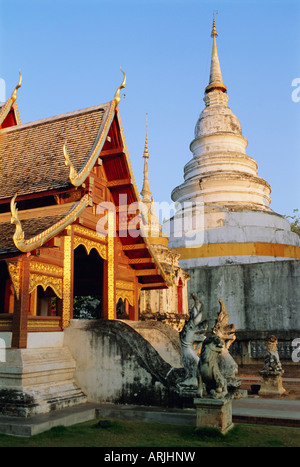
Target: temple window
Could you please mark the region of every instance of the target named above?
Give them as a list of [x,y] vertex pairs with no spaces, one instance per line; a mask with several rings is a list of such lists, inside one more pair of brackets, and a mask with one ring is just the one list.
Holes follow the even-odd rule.
[[43,317],[52,316],[58,316],[58,299],[51,287],[49,287],[44,291],[42,286],[37,286],[34,291],[30,294],[29,305],[29,315],[36,316],[45,316]]

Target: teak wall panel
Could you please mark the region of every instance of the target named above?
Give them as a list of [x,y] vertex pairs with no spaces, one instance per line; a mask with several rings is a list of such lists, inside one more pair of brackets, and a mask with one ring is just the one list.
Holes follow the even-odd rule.
[[134,272],[130,267],[130,266],[123,265],[119,263],[119,264],[116,265],[117,270],[116,271],[116,279],[119,280],[123,280],[132,282],[134,281],[136,276],[135,276]]
[[106,190],[107,190],[106,186],[102,183],[101,183],[99,179],[95,179],[94,182],[92,198],[93,198],[93,203],[97,205],[102,202],[105,202],[107,198],[107,195]]
[[43,247],[39,249],[36,253],[37,257],[38,256],[38,261],[53,265],[63,267],[63,261],[64,257],[63,250],[62,246],[60,246],[60,241],[56,241],[59,246],[55,247]]
[[98,219],[99,221],[99,215],[97,218],[96,212],[96,208],[93,206],[85,209],[83,213],[80,215],[79,222],[82,225],[94,231],[96,231],[97,225]]

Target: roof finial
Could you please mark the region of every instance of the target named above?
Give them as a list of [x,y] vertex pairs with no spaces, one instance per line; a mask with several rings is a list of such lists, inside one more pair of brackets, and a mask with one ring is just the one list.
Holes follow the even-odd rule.
[[152,194],[150,188],[149,181],[149,177],[148,164],[147,159],[149,158],[148,147],[148,139],[147,135],[148,123],[148,114],[146,114],[146,134],[144,151],[143,155],[144,159],[144,174],[143,187],[141,193],[142,197],[142,201],[145,203],[151,203],[151,196]]
[[17,90],[21,87],[22,79],[22,75],[20,69],[19,70],[19,79],[18,83],[13,92],[11,96],[11,99],[13,103],[16,101],[17,97]]
[[213,15],[213,26],[211,34],[211,37],[216,36],[216,37],[218,36],[215,24],[215,18]]
[[211,92],[209,91],[216,90],[226,92],[227,89],[223,82],[220,65],[219,60],[217,47],[216,38],[218,36],[215,23],[215,18],[213,15],[213,25],[211,35],[213,39],[212,53],[211,60],[210,76],[209,85],[205,88],[206,93]]
[[148,114],[146,114],[146,133],[145,144],[143,156],[145,158],[149,158],[148,147],[148,138],[147,134],[148,128]]
[[125,88],[126,80],[126,75],[122,69],[121,70],[121,66],[120,69],[124,76],[123,80],[121,84],[117,90],[114,97],[114,101],[116,102],[116,105],[118,105],[121,99],[120,97],[120,93],[121,89]]

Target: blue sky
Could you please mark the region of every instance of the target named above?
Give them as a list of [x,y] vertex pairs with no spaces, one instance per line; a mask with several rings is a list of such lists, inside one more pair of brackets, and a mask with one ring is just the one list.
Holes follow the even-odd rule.
[[192,157],[189,146],[193,138],[195,124],[204,106],[203,97],[205,87],[208,83],[212,40],[210,36],[213,12],[218,11],[216,17],[219,55],[224,82],[228,88],[229,106],[241,122],[243,134],[248,140],[247,153],[258,161],[258,174],[271,184],[272,208],[278,213],[290,215],[297,207],[300,211],[300,157],[300,102],[292,101],[292,92],[298,92],[291,82],[299,78],[300,87],[300,0],[251,0],[84,0],[0,0],[0,78],[5,79],[7,96],[17,84],[19,67],[23,76],[22,88],[18,92],[18,103],[22,120],[26,122],[110,101],[122,80],[121,66],[127,76],[125,95],[119,105],[129,153],[138,187],[142,189],[143,163],[142,155],[145,141],[146,115],[148,113],[148,133],[150,185],[155,201],[171,201],[170,195],[173,188],[183,182],[183,167]]

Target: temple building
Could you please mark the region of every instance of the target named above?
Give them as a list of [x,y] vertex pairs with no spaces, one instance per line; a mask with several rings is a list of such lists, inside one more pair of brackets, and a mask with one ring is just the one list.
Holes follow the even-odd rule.
[[116,304],[120,299],[127,302],[128,319],[138,320],[138,300],[141,289],[167,287],[170,283],[170,278],[161,267],[147,238],[143,235],[138,217],[139,197],[131,167],[119,114],[117,94],[114,100],[106,104],[26,124],[21,124],[16,102],[11,97],[2,108],[0,117],[1,129],[0,151],[2,164],[0,184],[0,216],[1,236],[0,240],[1,296],[0,331],[10,333],[13,347],[26,347],[30,334],[45,330],[59,331],[67,326],[72,314],[74,296],[97,296],[100,300],[99,318],[116,319]]
[[9,99],[0,108],[0,156],[1,164],[0,187],[0,345],[6,356],[0,361],[0,412],[25,415],[50,410],[52,400],[60,408],[83,400],[84,396],[73,377],[76,365],[63,341],[64,330],[68,328],[75,306],[86,307],[87,302],[93,305],[90,317],[105,320],[125,319],[136,322],[139,318],[139,299],[141,291],[173,287],[173,280],[169,270],[163,267],[147,235],[140,211],[140,197],[131,167],[119,112],[120,93],[126,82],[125,76],[113,99],[107,103],[41,120],[22,124],[16,100],[22,79],[21,73],[19,82]]
[[300,303],[300,237],[291,231],[289,222],[270,208],[271,186],[259,176],[255,159],[246,154],[247,140],[242,134],[241,124],[228,106],[227,88],[223,81],[217,47],[217,32],[214,18],[212,32],[212,49],[209,81],[204,93],[205,106],[196,124],[194,138],[190,145],[193,158],[184,166],[184,182],[172,190],[171,197],[178,207],[177,214],[164,224],[163,229],[170,237],[169,246],[180,254],[179,265],[190,274],[188,298],[193,291],[202,300],[206,317],[212,320],[217,316],[219,297],[223,300],[245,346],[247,354],[256,355],[261,342],[259,333],[273,331],[279,335],[279,346],[283,353],[290,356],[291,342],[291,331],[299,335],[300,325],[299,309]]

